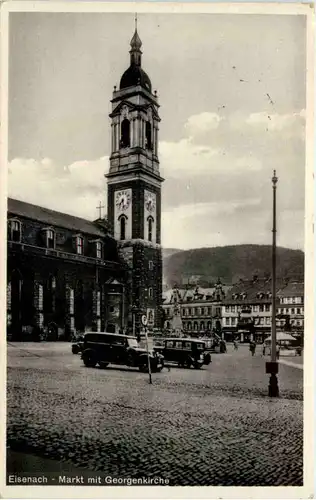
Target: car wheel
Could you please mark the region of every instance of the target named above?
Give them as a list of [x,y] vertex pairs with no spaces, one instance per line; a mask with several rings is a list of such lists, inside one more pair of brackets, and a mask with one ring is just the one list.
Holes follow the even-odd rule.
[[95,367],[96,365],[96,361],[93,356],[89,354],[89,355],[84,356],[83,359],[84,365],[87,367]]
[[201,364],[199,363],[195,363],[194,366],[195,369],[200,369],[201,368]]
[[148,372],[148,369],[147,364],[142,364],[140,365],[139,366],[139,371],[144,373]]
[[184,365],[186,368],[190,368],[192,363],[191,364],[191,360],[188,359],[185,363],[185,365]]
[[209,365],[211,361],[211,357],[210,354],[207,353],[204,358],[204,363],[205,365]]
[[99,362],[99,366],[101,369],[105,369],[109,364],[110,363],[104,362]]
[[127,358],[126,362],[127,366],[133,366],[135,365],[133,356],[130,353],[127,357]]
[[72,353],[74,354],[78,354],[80,349],[79,348],[77,345],[73,345],[72,348]]

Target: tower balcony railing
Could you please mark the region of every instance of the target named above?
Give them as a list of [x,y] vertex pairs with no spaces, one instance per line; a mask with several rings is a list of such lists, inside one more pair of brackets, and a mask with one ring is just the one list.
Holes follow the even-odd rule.
[[49,248],[36,246],[28,244],[22,242],[18,242],[8,241],[8,248],[12,250],[18,250],[26,253],[32,255],[36,255],[44,257],[60,258],[69,261],[80,263],[96,265],[105,268],[118,268],[120,264],[116,262],[73,253],[63,251],[63,250]]

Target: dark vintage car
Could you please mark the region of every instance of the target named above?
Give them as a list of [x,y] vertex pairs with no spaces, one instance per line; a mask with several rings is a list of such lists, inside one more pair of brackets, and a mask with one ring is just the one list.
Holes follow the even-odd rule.
[[[94,367],[98,364],[102,368],[106,368],[109,364],[124,365],[131,367],[136,367],[141,371],[148,372],[148,357],[147,350],[139,346],[136,338],[132,336],[102,332],[89,332],[84,335],[83,347],[81,357],[86,367]],[[149,351],[150,368],[152,372],[160,372],[164,365],[164,356],[157,352]]]
[[186,367],[188,368],[193,367],[197,369],[201,368],[204,365],[208,365],[211,361],[211,357],[210,353],[206,351],[205,342],[198,339],[186,338],[169,338],[165,339],[160,339],[155,342],[154,350],[164,356],[165,362],[177,363],[181,367]]

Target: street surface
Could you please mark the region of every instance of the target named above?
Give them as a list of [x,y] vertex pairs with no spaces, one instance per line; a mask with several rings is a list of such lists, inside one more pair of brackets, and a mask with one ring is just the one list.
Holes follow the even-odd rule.
[[66,463],[70,466],[120,477],[161,477],[169,480],[171,485],[254,486],[303,485],[303,370],[293,365],[302,365],[302,358],[286,358],[291,364],[279,364],[280,399],[267,398],[269,376],[265,374],[265,360],[259,351],[252,357],[247,346],[242,346],[236,351],[228,344],[228,354],[213,354],[211,364],[201,370],[172,368],[153,375],[153,385],[148,384],[148,375],[129,368],[109,367],[105,370],[84,367],[79,355],[71,354],[71,345],[66,343],[9,343],[7,351],[8,376],[7,387],[7,446],[14,452],[30,453],[35,456]]

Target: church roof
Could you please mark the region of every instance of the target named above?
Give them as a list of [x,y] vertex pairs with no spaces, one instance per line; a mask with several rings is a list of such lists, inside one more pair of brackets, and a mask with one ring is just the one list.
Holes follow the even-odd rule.
[[139,66],[135,64],[131,64],[131,65],[124,73],[121,79],[120,84],[120,89],[128,88],[128,87],[140,85],[146,89],[151,92],[152,87],[150,79],[146,72]]
[[142,44],[142,43],[137,31],[137,27],[131,40],[130,44],[133,50],[134,49],[139,50],[141,48]]
[[135,86],[141,86],[150,92],[152,91],[152,87],[150,79],[146,72],[141,68],[141,50],[142,43],[137,31],[135,27],[135,31],[130,43],[131,47],[130,54],[130,66],[124,73],[121,79],[120,84],[120,90],[130,87]]
[[95,223],[86,219],[60,212],[36,205],[35,205],[19,200],[8,198],[8,214],[19,217],[23,217],[42,222],[48,225],[60,227],[95,236],[104,237],[106,233],[99,228]]

